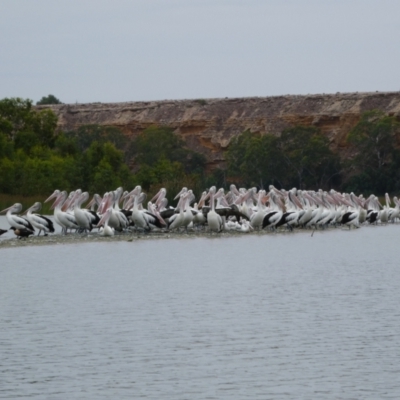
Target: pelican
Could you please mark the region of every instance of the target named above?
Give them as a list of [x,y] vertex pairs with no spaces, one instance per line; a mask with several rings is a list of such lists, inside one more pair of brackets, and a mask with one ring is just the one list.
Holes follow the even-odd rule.
[[[60,190],[56,189],[44,202],[45,203],[53,199],[57,199],[58,195],[60,194]],[[66,228],[58,219],[58,218],[55,212],[54,212],[53,216],[56,223],[60,226],[61,226],[63,232],[65,232]]]
[[113,211],[112,207],[109,207],[103,215],[97,225],[99,227],[104,224],[104,228],[100,228],[99,234],[103,236],[114,236],[114,229],[108,225],[110,217],[111,217]]
[[1,211],[0,213],[7,211],[6,216],[8,222],[12,228],[24,230],[29,230],[33,233],[35,230],[31,223],[25,218],[17,215],[14,215],[22,211],[22,205],[19,203],[15,203],[15,204],[8,208]]
[[165,223],[157,218],[157,216],[151,213],[147,210],[139,209],[139,207],[146,198],[146,194],[141,192],[141,187],[137,186],[131,193],[134,197],[134,201],[131,218],[137,228],[142,229],[146,231],[150,231],[153,227],[163,228],[165,227]]
[[116,198],[118,198],[118,193],[116,197],[115,192],[107,192],[103,197],[102,202],[99,207],[98,212],[102,214],[109,208],[112,207],[112,213],[109,220],[109,225],[117,231],[121,232],[129,226],[129,222],[126,216],[118,207],[118,205],[116,209],[115,206]]
[[282,212],[283,205],[280,200],[275,193],[276,192],[271,190],[269,193],[270,201],[270,209],[265,215],[263,219],[262,225],[262,229],[269,227],[272,229],[276,229],[276,225],[278,224],[281,219],[283,215],[283,210]]
[[55,202],[51,207],[51,209],[54,209],[54,214],[55,218],[63,229],[64,233],[66,234],[68,229],[79,229],[79,225],[77,223],[74,215],[68,213],[63,211],[62,208],[65,204],[66,209],[69,205],[71,201],[66,201],[68,196],[67,191],[63,191],[58,194]]
[[26,212],[27,218],[33,227],[39,230],[38,237],[43,229],[45,237],[49,232],[54,234],[54,226],[52,221],[48,218],[42,215],[35,213],[41,210],[42,206],[41,202],[35,202]]
[[178,229],[182,226],[184,222],[185,216],[184,210],[185,204],[183,204],[186,199],[186,192],[182,194],[180,194],[181,198],[176,209],[179,210],[179,213],[175,213],[169,218],[168,223],[168,229],[171,230]]
[[210,197],[210,202],[211,208],[207,215],[207,220],[210,231],[214,231],[221,232],[223,228],[223,222],[221,216],[216,213],[215,209],[216,189],[214,185],[209,191]]
[[[82,203],[88,200],[89,196],[88,192],[85,192],[79,195],[78,195],[74,202],[74,208],[73,212],[74,212],[75,219],[81,230],[86,231],[87,229],[90,233],[93,228],[93,223],[97,223],[100,219],[95,213],[93,215],[89,210],[81,208]],[[96,221],[94,221],[94,215],[97,217]]]
[[265,195],[266,194],[264,190],[260,190],[258,194],[257,205],[257,211],[251,215],[250,219],[251,227],[261,229],[263,222],[263,220],[267,212],[262,201]]

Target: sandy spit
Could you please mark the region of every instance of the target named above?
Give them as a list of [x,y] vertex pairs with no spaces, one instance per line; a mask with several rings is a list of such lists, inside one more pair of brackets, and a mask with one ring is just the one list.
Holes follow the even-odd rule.
[[[185,239],[201,237],[206,238],[217,238],[240,237],[246,235],[273,235],[278,233],[267,231],[256,231],[247,233],[231,231],[227,231],[219,233],[203,231],[173,232],[160,232],[141,233],[135,232],[127,232],[117,233],[111,237],[105,237],[100,235],[96,232],[85,234],[70,233],[66,235],[56,234],[45,236],[32,236],[20,239],[14,238],[0,240],[0,250],[4,248],[24,247],[29,246],[58,245],[63,245],[83,243],[104,242],[134,242],[139,240],[160,239]],[[292,234],[299,231],[297,230],[293,232],[283,231],[277,232],[280,234]],[[311,235],[312,231],[303,231]]]

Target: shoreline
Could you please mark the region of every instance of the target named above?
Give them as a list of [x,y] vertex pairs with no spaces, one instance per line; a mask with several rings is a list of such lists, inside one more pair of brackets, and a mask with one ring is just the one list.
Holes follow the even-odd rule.
[[[244,233],[231,231],[216,233],[211,233],[207,231],[196,232],[192,231],[186,232],[163,232],[158,232],[141,233],[135,232],[126,232],[118,233],[113,236],[103,236],[97,233],[81,234],[71,233],[64,235],[59,233],[46,236],[31,236],[27,238],[17,239],[16,237],[0,240],[0,250],[4,248],[16,248],[18,247],[64,245],[87,243],[112,242],[133,242],[142,240],[157,239],[190,239],[202,237],[204,238],[237,237],[248,235],[261,235],[274,234],[274,232],[262,231]],[[294,232],[286,232],[288,233],[296,233]],[[284,232],[277,232],[280,233],[286,233]]]
[[[157,239],[182,239],[205,238],[211,239],[249,236],[284,235],[294,235],[298,233],[309,234],[311,238],[315,233],[331,232],[340,230],[343,231],[350,231],[341,227],[320,230],[302,229],[294,229],[293,231],[281,230],[274,232],[262,230],[258,231],[248,232],[224,231],[219,233],[206,231],[172,232],[163,232],[163,231],[144,233],[132,232],[122,232],[109,237],[100,235],[97,232],[80,234],[76,233],[70,233],[66,235],[62,235],[61,233],[51,234],[47,236],[31,236],[27,238],[17,239],[16,237],[0,240],[0,250],[4,248],[16,248],[18,247],[64,245],[87,243],[112,242],[134,242],[142,240]],[[350,229],[353,231],[359,229]]]

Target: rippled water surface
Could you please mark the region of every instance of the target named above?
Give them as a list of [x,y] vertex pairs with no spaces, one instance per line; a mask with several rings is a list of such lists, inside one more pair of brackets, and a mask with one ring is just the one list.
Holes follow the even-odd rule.
[[119,399],[124,398],[181,399],[400,399],[400,304],[398,246],[400,226],[382,227],[367,227],[349,232],[338,229],[323,232],[284,234],[227,238],[205,238],[158,240],[144,239],[140,241],[10,248],[0,250],[0,398],[75,399]]

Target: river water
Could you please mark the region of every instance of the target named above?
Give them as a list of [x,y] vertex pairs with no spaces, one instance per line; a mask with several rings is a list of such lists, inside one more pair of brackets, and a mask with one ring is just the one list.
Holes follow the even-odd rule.
[[398,259],[398,240],[400,225],[383,227],[366,227],[348,232],[340,229],[312,232],[226,238],[207,238],[150,240],[6,248],[0,250],[0,398],[71,399],[281,399],[400,399],[400,269]]

